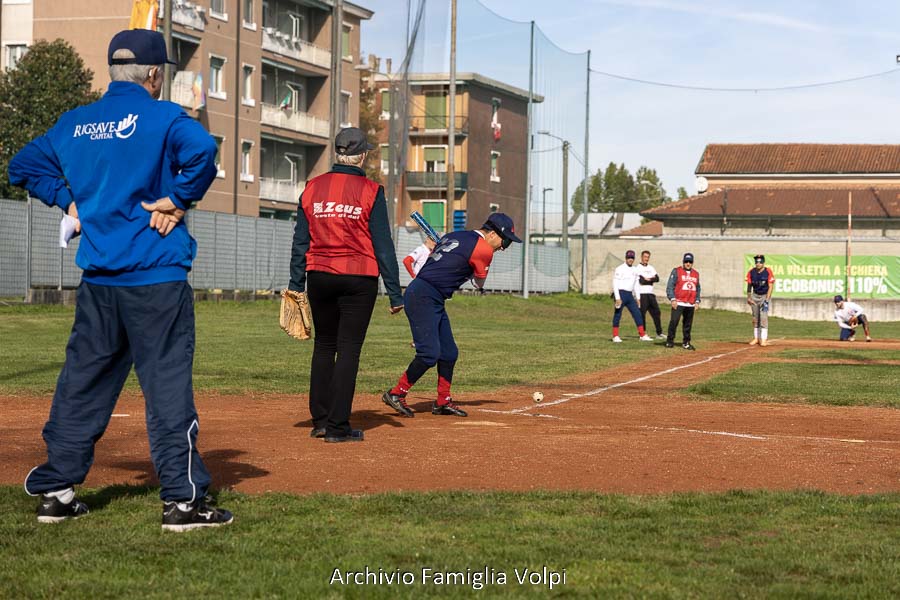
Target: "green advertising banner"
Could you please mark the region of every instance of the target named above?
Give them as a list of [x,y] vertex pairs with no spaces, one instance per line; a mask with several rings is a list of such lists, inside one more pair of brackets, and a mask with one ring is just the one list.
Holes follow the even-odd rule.
[[[775,278],[774,296],[788,298],[818,298],[840,294],[854,298],[881,299],[900,299],[900,256],[852,256],[849,277],[844,256],[766,255],[766,266],[772,270]],[[745,255],[745,268],[749,271],[754,265],[753,255]]]

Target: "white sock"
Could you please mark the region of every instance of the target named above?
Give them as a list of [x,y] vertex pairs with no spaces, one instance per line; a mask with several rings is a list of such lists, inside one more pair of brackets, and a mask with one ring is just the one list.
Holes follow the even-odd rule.
[[43,495],[50,497],[54,497],[58,499],[62,504],[70,504],[74,499],[75,495],[74,488],[70,487],[65,489],[47,493]]
[[769,328],[767,327],[760,327],[759,330],[759,339],[764,340],[769,339]]
[[758,328],[754,328],[753,331],[753,335],[754,339],[758,339],[759,337],[759,330]]

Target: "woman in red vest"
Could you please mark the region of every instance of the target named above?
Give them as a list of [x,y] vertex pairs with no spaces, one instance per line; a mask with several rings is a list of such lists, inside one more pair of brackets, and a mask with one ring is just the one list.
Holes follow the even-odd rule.
[[671,304],[672,308],[665,347],[670,348],[674,347],[674,341],[679,321],[683,316],[683,334],[682,347],[687,350],[696,350],[691,343],[691,331],[695,309],[700,305],[700,283],[699,274],[693,267],[694,257],[690,252],[683,255],[683,263],[681,267],[677,267],[672,270],[667,283],[667,297]]
[[395,314],[403,308],[398,265],[391,235],[383,187],[367,178],[362,168],[368,151],[374,149],[360,128],[346,128],[335,137],[336,162],[331,171],[310,180],[301,196],[293,242],[289,289],[300,292],[307,291],[313,318],[315,340],[311,366],[309,404],[313,425],[311,437],[324,438],[326,442],[363,441],[363,431],[352,429],[349,422],[361,351],[378,291],[378,275],[382,277],[390,302],[390,313]]

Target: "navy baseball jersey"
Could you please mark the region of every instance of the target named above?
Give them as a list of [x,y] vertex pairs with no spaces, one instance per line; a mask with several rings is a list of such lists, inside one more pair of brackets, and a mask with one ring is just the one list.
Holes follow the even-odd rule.
[[767,267],[760,271],[755,268],[749,270],[746,280],[752,287],[753,292],[760,296],[768,294],[770,284],[774,283],[775,279],[771,270]]
[[478,231],[458,231],[444,235],[419,272],[417,278],[428,282],[446,298],[450,298],[459,287],[472,277],[486,278],[493,255],[493,250]]

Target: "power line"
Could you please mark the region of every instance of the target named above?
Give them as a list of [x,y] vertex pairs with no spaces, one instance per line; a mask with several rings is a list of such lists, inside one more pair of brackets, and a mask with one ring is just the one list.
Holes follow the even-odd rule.
[[730,88],[726,87],[700,86],[662,82],[632,77],[606,72],[591,68],[591,72],[605,77],[647,85],[696,91],[756,93],[761,92],[773,92],[799,90],[838,85],[874,78],[890,75],[900,71],[900,68],[894,68],[889,70],[850,78],[805,84],[771,87]]

